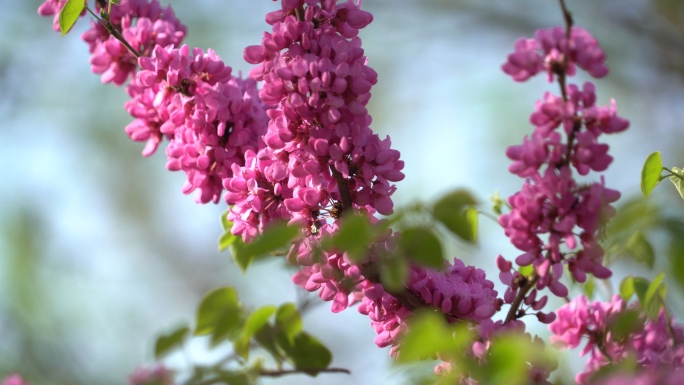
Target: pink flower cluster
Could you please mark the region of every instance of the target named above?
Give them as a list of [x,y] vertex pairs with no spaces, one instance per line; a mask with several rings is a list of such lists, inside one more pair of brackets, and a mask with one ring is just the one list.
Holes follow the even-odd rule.
[[[165,137],[169,142],[166,152],[168,159],[167,168],[172,171],[184,171],[188,176],[182,191],[187,194],[196,191],[196,201],[201,203],[218,202],[223,192],[224,179],[233,176],[233,164],[244,165],[245,152],[258,150],[267,121],[266,109],[258,96],[255,81],[241,79],[231,75],[232,70],[213,52],[180,45],[186,34],[186,28],[175,16],[171,7],[162,7],[157,0],[121,0],[103,20],[111,25],[105,27],[102,23],[92,22],[91,28],[81,36],[90,48],[93,73],[102,74],[102,82],[122,85],[130,80],[126,90],[131,98],[124,107],[135,120],[126,126],[126,132],[133,141],[146,142],[142,156],[151,156]],[[41,15],[58,15],[64,1],[48,0],[38,9]],[[118,38],[123,38],[140,56],[139,60]],[[96,2],[96,10],[103,11],[101,2]],[[111,29],[118,31],[121,36],[113,36]]]
[[333,217],[334,205],[342,200],[338,179],[347,184],[354,206],[390,215],[393,205],[390,197],[396,188],[392,183],[403,179],[403,162],[399,160],[399,152],[390,148],[390,138],[382,140],[369,129],[371,119],[365,107],[369,99],[371,86],[376,83],[377,75],[367,64],[357,32],[372,20],[372,16],[352,1],[341,4],[329,0],[321,1],[283,1],[282,9],[268,14],[266,20],[272,27],[272,33],[265,33],[260,46],[246,47],[244,56],[248,62],[259,65],[250,71],[250,77],[264,83],[259,95],[264,102],[276,107],[269,111],[268,130],[263,138],[265,145],[255,154],[252,162],[239,170],[234,170],[234,177],[225,181],[227,203],[233,206],[228,218],[239,225],[233,227],[233,233],[247,240],[252,239],[262,225],[277,217],[308,228],[316,223],[322,226],[324,217]]
[[636,373],[626,373],[620,372],[608,375],[607,377],[601,378],[591,381],[592,385],[684,385],[684,368],[680,368],[674,369],[665,367],[663,368],[649,368],[645,370],[641,370]]
[[[510,172],[526,179],[521,190],[507,199],[512,211],[501,216],[499,221],[513,245],[525,253],[516,258],[516,264],[523,266],[532,264],[536,273],[535,283],[537,291],[547,287],[557,296],[565,297],[569,290],[559,282],[566,264],[576,281],[585,282],[587,272],[599,278],[608,278],[612,273],[602,264],[603,250],[598,243],[601,228],[615,212],[611,204],[619,199],[620,193],[605,186],[604,181],[587,184],[577,182],[573,174],[586,175],[591,171],[604,172],[613,159],[608,153],[608,145],[598,141],[599,135],[620,132],[628,128],[630,122],[618,116],[614,100],[609,106],[596,106],[595,86],[587,82],[580,88],[573,84],[565,85],[565,77],[574,74],[575,64],[596,77],[606,76],[608,70],[604,63],[605,56],[595,40],[585,30],[573,28],[568,39],[561,27],[539,31],[534,39],[522,39],[516,45],[516,51],[503,66],[503,70],[518,81],[522,81],[546,68],[551,79],[554,74],[562,78],[563,93],[560,97],[547,92],[536,105],[530,121],[535,127],[532,137],[525,137],[522,144],[507,148],[507,156],[514,161],[509,168]],[[511,304],[518,293],[520,279],[512,279],[510,262],[503,260],[498,265],[509,288],[504,299]],[[549,322],[554,317],[538,312],[539,318]]]
[[[453,264],[446,262],[444,271],[436,271],[419,267],[412,267],[406,288],[415,293],[427,304],[439,309],[451,320],[464,320],[476,322],[490,321],[492,316],[500,309],[502,302],[498,297],[493,282],[486,279],[484,271],[472,266],[466,266],[460,259],[454,259]],[[363,300],[358,308],[360,313],[367,315],[371,318],[371,325],[378,334],[374,340],[379,347],[392,346],[390,354],[394,355],[398,349],[399,337],[405,329],[404,321],[411,312],[398,301],[384,290],[381,285],[376,284],[365,288]]]
[[[167,46],[179,46],[186,34],[187,28],[176,18],[173,10],[170,6],[163,8],[157,0],[121,0],[118,5],[113,5],[110,13],[107,17],[112,28],[118,31],[129,44],[142,56],[149,56],[156,45]],[[92,72],[102,75],[101,79],[103,83],[113,83],[119,86],[127,82],[135,74],[137,67],[137,59],[122,42],[117,39],[102,23],[91,21],[91,28],[82,35],[82,39],[88,44],[91,55],[90,61]],[[38,13],[42,16],[54,16],[53,23],[53,30],[59,31],[58,15],[67,0],[47,0],[38,8]],[[96,1],[95,11],[103,11],[101,2]]]
[[187,194],[197,190],[196,199],[199,203],[218,202],[222,194],[224,181],[233,176],[233,166],[245,164],[245,153],[257,150],[261,136],[265,131],[267,118],[264,107],[257,95],[255,81],[244,80],[231,76],[231,71],[212,50],[205,52],[198,48],[191,50],[185,45],[179,48],[156,46],[151,57],[141,57],[139,61],[141,68],[128,90],[134,98],[125,105],[128,112],[137,119],[126,127],[126,131],[133,140],[148,142],[143,154],[148,155],[154,151],[164,135],[170,140],[166,152],[168,159],[167,168],[172,171],[183,171],[189,176],[182,190]]
[[542,71],[547,71],[549,82],[553,81],[554,76],[561,72],[571,76],[575,74],[575,64],[597,79],[608,75],[608,68],[605,64],[605,54],[598,44],[597,40],[590,35],[587,31],[579,27],[573,27],[568,35],[566,29],[562,27],[556,27],[552,29],[542,29],[537,31],[534,38],[521,38],[515,44],[515,52],[509,54],[507,62],[503,66],[503,71],[517,81],[521,82],[526,80]]
[[[163,9],[157,0],[121,0],[118,6],[112,6],[112,10],[108,17],[112,26],[118,30],[129,45],[142,56],[149,56],[156,45],[178,47],[186,36],[187,28],[175,16],[173,9],[169,6]],[[92,73],[102,74],[101,81],[105,83],[113,83],[119,86],[124,84],[134,75],[137,69],[137,59],[103,24],[91,20],[91,28],[82,35],[83,40],[88,44],[91,55],[90,61]],[[95,9],[100,10],[99,1]]]
[[[318,291],[319,297],[325,301],[332,301],[331,311],[337,313],[358,302],[364,297],[364,289],[369,288],[371,284],[363,277],[358,266],[351,263],[345,253],[332,251],[326,251],[316,254],[311,251],[320,238],[332,235],[337,229],[337,223],[323,225],[318,231],[318,237],[311,236],[306,237],[301,241],[293,245],[287,259],[294,264],[302,267],[292,278],[294,283],[310,292]],[[374,247],[378,248],[387,247],[387,242],[377,242]]]
[[624,311],[629,308],[617,294],[611,301],[605,303],[598,301],[591,303],[582,295],[557,310],[558,318],[548,326],[552,332],[551,341],[558,346],[565,348],[574,348],[580,345],[584,337],[587,341],[580,355],[591,354],[585,371],[576,377],[576,381],[581,384],[589,383],[593,375],[602,367],[610,363],[616,363],[629,356],[634,357],[639,366],[646,369],[657,370],[663,367],[674,369],[684,366],[684,330],[673,322],[662,309],[657,319],[648,319],[642,314],[645,323],[644,327],[625,336],[615,337],[611,329],[611,322]]

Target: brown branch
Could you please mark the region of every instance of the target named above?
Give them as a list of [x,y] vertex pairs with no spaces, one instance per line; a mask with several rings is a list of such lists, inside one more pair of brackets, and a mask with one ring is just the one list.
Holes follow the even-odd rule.
[[98,22],[104,26],[104,28],[122,44],[128,49],[130,53],[134,55],[136,58],[140,58],[141,54],[127,42],[123,35],[114,27],[108,19],[109,16],[107,14],[106,18],[101,18],[96,15],[88,6],[86,9]]
[[342,206],[342,212],[343,214],[348,211],[352,211],[353,207],[349,187],[348,182],[346,178],[332,165],[331,165],[330,169],[335,180],[337,184]]
[[574,23],[572,16],[567,7],[564,0],[559,0],[560,5],[563,15],[564,20],[566,27],[566,37],[569,39],[571,35],[571,30]]
[[304,21],[305,19],[305,11],[303,7],[297,7],[299,8],[295,8],[294,11],[296,17],[298,21]]
[[526,284],[520,288],[518,293],[512,304],[506,317],[504,323],[505,324],[517,318],[516,314],[517,314],[519,308],[530,289],[532,289],[536,283],[539,277],[535,271]]
[[301,368],[299,369],[293,369],[271,370],[263,370],[259,372],[259,376],[268,377],[278,377],[286,375],[293,374],[305,373],[308,371],[315,371],[318,373],[338,373],[351,374],[350,370],[343,368],[335,368],[317,369],[313,369]]
[[[560,85],[562,97],[565,103],[568,100],[566,90],[566,74],[568,63],[568,58],[563,55],[563,61],[559,67],[557,72],[559,84]],[[569,41],[571,37],[571,33],[572,27],[574,23],[572,16],[567,7],[564,0],[559,0],[560,6],[563,14],[563,18],[565,23],[565,29],[566,37]]]

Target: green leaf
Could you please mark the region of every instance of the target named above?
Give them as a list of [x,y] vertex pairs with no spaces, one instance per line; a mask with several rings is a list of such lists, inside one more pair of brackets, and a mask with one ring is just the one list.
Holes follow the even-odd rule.
[[240,338],[234,342],[234,351],[246,359],[249,359],[249,346],[251,338],[268,323],[268,319],[276,312],[277,308],[271,304],[260,308],[253,312],[245,321]]
[[373,227],[369,222],[367,217],[362,215],[355,214],[345,216],[341,221],[339,228],[335,235],[324,240],[322,245],[324,249],[337,249],[346,251],[350,259],[354,262],[359,262],[364,259],[367,254],[369,244],[377,237],[379,229]]
[[194,335],[211,335],[211,341],[214,346],[237,330],[241,324],[241,306],[238,300],[237,293],[235,289],[231,287],[224,287],[215,290],[206,295],[200,304],[197,314],[196,325]]
[[[283,352],[281,348],[277,345],[276,340],[276,335],[282,335],[282,338],[288,339],[282,332],[278,332],[270,323],[265,325],[254,335],[254,340],[256,340],[259,345],[272,355],[274,360],[278,363],[282,363],[283,359]],[[295,342],[291,341],[288,341],[291,345]]]
[[389,291],[398,291],[403,289],[405,283],[409,277],[409,272],[408,261],[397,255],[383,259],[381,263],[380,277],[382,285]]
[[263,234],[254,241],[247,244],[242,244],[238,241],[234,242],[231,249],[234,253],[233,257],[238,265],[244,273],[247,269],[257,258],[286,246],[301,232],[296,226],[289,227],[285,222],[280,222],[267,227]]
[[237,242],[241,242],[241,238],[232,234],[229,230],[220,236],[219,240],[219,250],[220,252],[224,251],[235,244]]
[[588,276],[583,286],[583,290],[588,299],[593,299],[594,293],[595,293],[596,283],[595,278],[592,276]]
[[664,299],[666,291],[666,287],[663,285],[664,273],[660,273],[650,284],[647,289],[642,302],[642,307],[648,316],[652,319],[654,319],[658,317],[660,311],[664,305]]
[[475,243],[477,241],[478,229],[478,217],[479,213],[475,207],[471,206],[466,211],[466,218],[470,231],[471,237],[471,242]]
[[293,344],[294,339],[302,330],[302,321],[301,316],[294,303],[287,303],[280,306],[276,314],[276,319],[275,324],[278,329],[283,332],[287,339]]
[[435,219],[440,222],[453,233],[462,239],[469,242],[474,242],[475,236],[473,228],[472,220],[469,220],[466,210],[469,207],[477,204],[477,202],[470,193],[464,190],[457,190],[441,198],[433,207],[432,214]]
[[119,0],[110,0],[111,3],[117,5],[119,5]]
[[419,311],[409,322],[409,326],[400,346],[400,352],[397,359],[400,362],[407,362],[418,361],[433,357],[438,353],[454,353],[460,355],[464,350],[458,350],[467,346],[472,337],[471,333],[466,328],[447,324],[442,316],[433,311]]
[[611,339],[614,339],[618,341],[624,341],[628,338],[630,334],[643,330],[643,326],[645,321],[638,310],[626,309],[611,318],[608,324],[608,329],[611,333]]
[[684,237],[677,237],[671,236],[669,245],[668,246],[668,254],[669,264],[671,268],[670,271],[673,277],[680,287],[680,288],[684,288]]
[[634,294],[635,294],[634,281],[634,277],[630,276],[626,276],[622,281],[620,285],[620,295],[625,301],[629,301]]
[[684,178],[684,169],[681,169],[676,167],[672,167],[671,171],[675,174],[677,175],[675,177],[674,175],[669,177],[670,181],[672,182],[682,198],[683,200],[684,198],[684,180],[681,178]]
[[403,255],[413,260],[422,265],[435,268],[444,268],[444,259],[442,246],[438,237],[430,230],[424,227],[412,227],[403,230],[400,234],[399,243],[399,247]]
[[653,248],[648,240],[646,239],[641,231],[636,231],[628,240],[625,247],[625,252],[635,261],[644,264],[650,268],[653,268],[655,256]]
[[[622,203],[617,208],[617,214],[609,223],[608,231],[610,239],[615,237],[630,236],[634,231],[638,230],[645,232],[649,230],[654,226],[661,223],[661,215],[659,207],[641,198],[635,198]],[[624,240],[620,239],[620,242],[624,243]]]
[[60,12],[58,17],[58,21],[61,32],[63,37],[70,30],[78,19],[85,8],[85,0],[67,0]]
[[314,337],[305,332],[301,332],[295,337],[293,342],[290,342],[284,333],[279,333],[277,337],[277,344],[283,351],[286,360],[292,364],[295,368],[304,372],[312,376],[316,376],[320,371],[328,367],[332,360],[332,354],[329,349]]
[[651,301],[660,291],[660,288],[662,284],[664,279],[665,273],[660,273],[651,283],[648,288],[645,295],[645,302],[647,303]]
[[154,357],[158,360],[169,353],[173,350],[181,347],[183,343],[188,335],[190,331],[188,326],[184,325],[169,333],[160,335],[155,342],[154,351]]
[[661,181],[660,177],[662,170],[662,162],[660,152],[654,152],[648,156],[643,166],[641,174],[641,189],[644,197],[648,197],[651,192],[657,185]]
[[415,316],[411,321],[401,344],[400,345],[400,353],[398,357],[398,362],[406,362],[423,360],[433,356],[438,352],[442,352],[450,350],[453,346],[453,342],[451,336],[451,332],[448,327],[443,318],[433,311],[425,311]]
[[487,360],[485,373],[486,383],[489,385],[525,385],[529,383],[528,368],[527,360],[533,353],[533,349],[528,341],[522,338],[513,338],[513,336],[505,336],[505,338],[498,338],[491,343]]
[[220,237],[218,242],[219,244],[219,251],[221,252],[225,250],[231,246],[238,241],[241,241],[241,237],[236,236],[231,233],[231,228],[232,230],[233,223],[227,219],[228,210],[221,215],[221,222],[224,232]]
[[644,278],[640,277],[633,277],[633,282],[634,292],[636,293],[637,297],[642,305],[642,307],[645,302],[645,297],[649,287],[650,281]]

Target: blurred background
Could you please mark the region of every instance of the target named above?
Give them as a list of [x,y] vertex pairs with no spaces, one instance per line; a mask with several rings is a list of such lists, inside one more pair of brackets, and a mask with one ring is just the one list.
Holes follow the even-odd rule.
[[[276,260],[252,267],[244,276],[226,253],[216,252],[223,204],[202,206],[180,192],[185,175],[166,171],[163,150],[147,160],[141,157],[142,144],[130,142],[122,128],[131,120],[123,108],[125,90],[103,85],[89,70],[87,47],[78,37],[88,26],[82,19],[65,39],[51,30],[52,21],[36,15],[40,0],[0,1],[0,168],[4,182],[0,185],[0,377],[13,370],[22,373],[35,385],[122,384],[137,365],[153,362],[152,343],[156,334],[192,319],[202,295],[219,286],[235,285],[244,304],[256,306],[297,300],[300,293],[290,281],[292,271]],[[513,82],[499,69],[517,38],[532,35],[536,29],[562,25],[562,16],[555,1],[366,0],[363,7],[373,13],[376,20],[360,33],[371,65],[380,74],[370,105],[375,131],[390,137],[406,162],[405,177],[395,195],[396,207],[418,200],[428,202],[454,188],[467,187],[484,202],[496,191],[505,198],[519,189],[523,181],[507,172],[506,146],[519,143],[532,128],[527,119],[544,91],[558,89],[541,75],[523,84]],[[568,0],[577,24],[592,32],[607,53],[611,76],[595,81],[601,105],[615,97],[622,116],[632,121],[628,132],[605,138],[616,161],[606,174],[606,184],[623,192],[623,201],[639,197],[640,169],[648,153],[661,150],[665,166],[684,166],[684,2],[676,0]],[[324,303],[305,314],[305,329],[322,339],[334,352],[334,366],[351,369],[352,376],[333,374],[311,379],[302,375],[263,382],[284,384],[401,384],[411,380],[411,371],[392,367],[387,350],[375,347],[369,320],[353,309],[334,315]],[[188,45],[214,49],[236,71],[248,72],[250,66],[242,60],[242,48],[258,43],[268,26],[262,18],[278,4],[267,0],[165,0],[189,28]],[[499,253],[510,259],[518,255],[496,223],[482,217],[478,247],[453,246],[454,255],[487,270],[496,282],[495,258]],[[671,186],[660,186],[648,200],[671,215],[681,213],[684,203]],[[652,272],[630,262],[616,267],[616,278],[633,273],[651,277],[670,266],[655,235],[656,266]],[[680,287],[672,281],[668,303],[681,318],[684,308]],[[212,359],[201,353],[205,341],[198,340],[188,354],[197,361]],[[546,336],[545,327],[531,329]]]

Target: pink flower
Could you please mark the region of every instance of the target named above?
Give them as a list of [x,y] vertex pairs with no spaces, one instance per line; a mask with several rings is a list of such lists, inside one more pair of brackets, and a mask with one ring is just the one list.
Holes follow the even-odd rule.
[[607,75],[609,69],[605,64],[605,55],[595,39],[585,30],[579,27],[573,27],[568,38],[564,27],[556,27],[552,29],[542,29],[537,31],[533,39],[520,39],[515,44],[515,52],[508,56],[507,62],[503,64],[502,68],[505,73],[512,76],[515,81],[525,81],[543,70],[547,71],[549,82],[553,80],[554,75],[560,70],[571,76],[575,74],[575,64],[594,77],[599,78]]
[[20,375],[16,374],[11,374],[13,375],[8,375],[0,384],[1,385],[30,385],[28,381],[24,380]]
[[165,366],[159,364],[152,367],[138,367],[129,377],[129,385],[172,385],[174,382],[174,377],[173,372],[166,368]]

